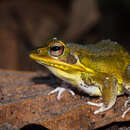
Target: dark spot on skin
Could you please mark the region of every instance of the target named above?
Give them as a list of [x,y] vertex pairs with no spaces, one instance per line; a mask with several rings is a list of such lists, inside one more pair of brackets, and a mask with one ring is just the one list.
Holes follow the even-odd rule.
[[116,78],[114,78],[113,81],[113,86],[116,86],[117,82]]
[[80,82],[80,86],[83,86],[82,82],[81,84]]
[[87,88],[88,88],[88,86],[84,84],[80,83],[80,86]]
[[104,80],[104,84],[107,89],[109,86],[108,80],[106,80],[108,79]]

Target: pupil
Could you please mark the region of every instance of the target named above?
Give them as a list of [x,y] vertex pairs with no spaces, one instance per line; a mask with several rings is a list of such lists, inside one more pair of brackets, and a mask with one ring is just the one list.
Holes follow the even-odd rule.
[[50,50],[55,51],[61,50],[60,49],[60,47],[58,46],[53,46],[55,47],[51,47]]

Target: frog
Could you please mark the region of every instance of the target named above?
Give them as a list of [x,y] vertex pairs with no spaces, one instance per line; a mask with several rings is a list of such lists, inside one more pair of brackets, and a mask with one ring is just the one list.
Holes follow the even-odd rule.
[[[88,101],[87,104],[99,107],[98,109],[94,111],[94,115],[108,110],[112,108],[116,103],[117,97],[124,94],[125,89],[126,90],[130,91],[130,56],[127,50],[117,42],[109,40],[104,40],[100,41],[95,44],[91,44],[83,45],[75,43],[68,43],[58,39],[58,38],[54,37],[46,42],[43,46],[39,48],[34,50],[29,54],[30,58],[49,69],[54,75],[66,82],[70,84],[91,96],[97,96],[101,98],[103,102],[99,103],[96,103]],[[49,95],[58,92],[58,94],[57,99],[60,100],[61,96],[64,91],[69,91],[72,95],[76,94],[71,90],[67,88],[57,87],[56,89],[52,90],[49,94]],[[129,110],[130,112],[130,108],[129,107],[124,113],[122,117],[125,117],[125,115]],[[129,97],[125,104],[126,107],[129,102],[130,104],[130,99]]]

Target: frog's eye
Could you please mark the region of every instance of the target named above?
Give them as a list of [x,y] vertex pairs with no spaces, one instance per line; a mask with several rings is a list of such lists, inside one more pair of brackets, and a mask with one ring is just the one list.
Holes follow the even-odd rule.
[[63,45],[61,46],[56,45],[51,47],[50,48],[50,54],[53,56],[57,56],[55,57],[62,55],[64,51],[64,46]]

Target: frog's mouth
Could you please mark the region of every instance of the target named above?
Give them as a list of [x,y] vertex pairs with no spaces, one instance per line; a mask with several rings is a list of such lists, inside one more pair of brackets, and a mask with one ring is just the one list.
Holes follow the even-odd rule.
[[37,54],[33,53],[32,52],[29,56],[30,58],[34,60],[40,64],[47,66],[49,66],[59,69],[66,71],[69,70],[73,71],[71,70],[84,71],[85,71],[84,67],[80,66],[76,64],[72,64],[74,65],[66,63],[62,61],[60,61],[54,58],[47,56],[41,56]]

